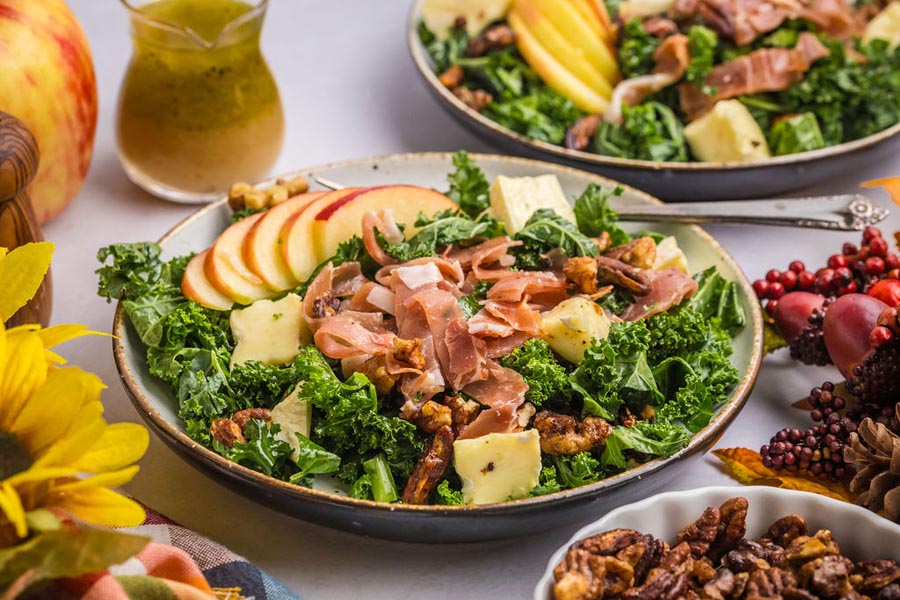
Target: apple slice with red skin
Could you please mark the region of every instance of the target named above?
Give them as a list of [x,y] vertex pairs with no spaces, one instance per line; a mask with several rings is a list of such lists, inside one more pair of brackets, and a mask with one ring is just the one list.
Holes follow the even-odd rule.
[[205,250],[195,256],[187,263],[181,286],[182,291],[188,299],[193,300],[210,309],[226,311],[232,307],[233,301],[215,288],[206,276],[204,269],[204,263],[209,251]]
[[361,188],[345,188],[326,193],[292,214],[284,223],[280,235],[283,242],[281,246],[282,257],[288,269],[296,280],[301,282],[306,280],[312,273],[321,261],[313,241],[313,220],[322,209],[343,198],[357,193]]
[[295,288],[298,282],[284,261],[282,249],[284,242],[281,233],[285,223],[293,214],[304,209],[308,205],[329,192],[320,191],[301,194],[293,197],[269,209],[250,229],[244,239],[242,249],[244,261],[252,272],[256,275],[272,290],[279,292]]
[[458,209],[458,205],[448,197],[432,189],[410,185],[392,185],[364,189],[343,197],[318,212],[313,223],[313,236],[320,261],[333,255],[340,243],[355,235],[362,236],[362,218],[366,213],[390,209],[396,223],[406,225],[405,233],[408,236],[415,231],[414,224],[419,214],[423,213],[429,216],[441,211]]
[[247,217],[233,224],[223,231],[208,251],[204,264],[204,273],[214,287],[225,296],[237,303],[247,305],[258,299],[273,297],[276,293],[268,288],[259,277],[252,272],[243,260],[242,248],[244,239],[249,231],[265,213],[258,213]]

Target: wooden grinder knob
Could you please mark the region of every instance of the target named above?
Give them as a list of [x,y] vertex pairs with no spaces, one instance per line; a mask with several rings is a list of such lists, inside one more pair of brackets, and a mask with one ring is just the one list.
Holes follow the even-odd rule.
[[[7,113],[0,112],[0,246],[11,250],[26,243],[43,240],[43,235],[26,192],[26,186],[30,183],[37,171],[39,160],[39,154],[36,140],[22,122]],[[10,318],[5,325],[9,327],[30,323],[39,323],[46,327],[49,322],[52,305],[52,290],[49,272],[41,287],[32,300]]]

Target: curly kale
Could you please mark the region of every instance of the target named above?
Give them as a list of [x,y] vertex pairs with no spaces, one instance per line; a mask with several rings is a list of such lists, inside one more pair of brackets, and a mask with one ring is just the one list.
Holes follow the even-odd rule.
[[536,408],[544,408],[552,406],[564,406],[568,404],[573,392],[567,371],[556,358],[546,341],[535,338],[526,342],[507,356],[501,359],[501,364],[505,367],[515,370],[523,377],[529,388],[525,396],[525,400],[532,403]]
[[648,101],[632,107],[623,106],[623,123],[619,124],[603,121],[597,129],[593,141],[593,151],[601,155],[655,161],[688,161],[688,146],[683,134],[683,126],[671,108],[662,103],[654,101]]
[[544,269],[544,255],[551,250],[557,249],[569,257],[588,256],[595,256],[600,252],[597,242],[580,232],[575,224],[569,221],[552,210],[544,208],[536,210],[526,222],[523,228],[515,234],[514,239],[523,242],[523,245],[512,249],[511,253],[516,256],[516,267],[523,269]]
[[446,176],[450,187],[447,195],[458,204],[461,211],[473,219],[490,207],[489,184],[483,172],[465,151],[457,151],[451,159],[455,170]]
[[645,31],[640,19],[635,18],[629,21],[622,30],[619,52],[619,62],[622,72],[623,78],[627,79],[647,74],[651,72],[657,63],[653,57],[656,50],[663,41],[650,35]]
[[618,225],[618,213],[609,204],[609,198],[615,196],[621,196],[623,190],[620,185],[610,189],[595,183],[590,183],[574,202],[573,210],[578,228],[585,235],[595,237],[605,232],[610,236],[611,246],[617,246],[628,242],[632,237]]
[[504,235],[505,229],[502,223],[484,214],[475,219],[454,210],[446,210],[429,217],[421,213],[414,224],[419,230],[411,238],[395,243],[388,242],[380,232],[376,231],[376,238],[380,246],[390,255],[399,261],[404,262],[418,258],[433,256],[437,254],[437,249],[454,244],[475,243],[480,240]]
[[229,460],[273,477],[284,478],[289,468],[289,462],[292,452],[291,446],[274,435],[280,430],[278,424],[267,425],[264,421],[257,419],[250,419],[244,431],[246,442],[235,441],[232,448],[227,448],[215,440],[214,447]]

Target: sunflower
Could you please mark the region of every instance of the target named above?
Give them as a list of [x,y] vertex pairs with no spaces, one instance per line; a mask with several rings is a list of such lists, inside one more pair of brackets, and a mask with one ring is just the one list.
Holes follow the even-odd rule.
[[111,526],[133,526],[143,522],[144,511],[138,503],[109,489],[128,483],[139,470],[134,464],[146,451],[150,436],[144,427],[131,423],[108,424],[104,419],[100,395],[104,386],[98,377],[73,366],[64,366],[66,361],[51,349],[62,342],[93,333],[81,325],[60,325],[44,328],[37,325],[27,325],[6,329],[2,324],[33,296],[49,266],[52,244],[27,244],[9,253],[0,248],[0,350],[0,548],[15,544],[29,535],[29,519],[39,511],[52,510],[89,523]]

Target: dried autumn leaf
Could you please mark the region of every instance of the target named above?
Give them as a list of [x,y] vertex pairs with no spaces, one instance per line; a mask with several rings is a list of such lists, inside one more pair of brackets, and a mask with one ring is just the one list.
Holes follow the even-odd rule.
[[845,501],[852,502],[853,496],[844,484],[840,483],[824,482],[788,472],[779,472],[765,466],[759,453],[747,448],[714,449],[713,454],[719,458],[724,464],[726,469],[733,478],[744,485],[763,485],[810,492]]
[[869,188],[882,187],[889,193],[894,203],[900,205],[900,176],[896,176],[894,177],[872,180],[861,183],[861,187]]

